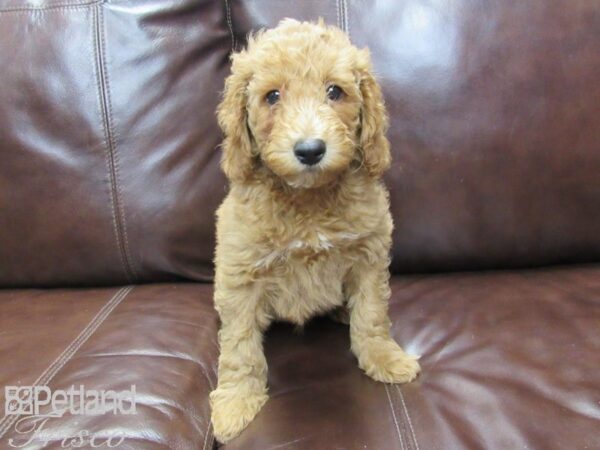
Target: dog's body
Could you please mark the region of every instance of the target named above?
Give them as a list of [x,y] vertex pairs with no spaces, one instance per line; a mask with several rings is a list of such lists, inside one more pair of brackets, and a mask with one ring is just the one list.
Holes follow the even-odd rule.
[[[327,192],[314,192],[312,196],[283,194],[281,200],[273,199],[262,184],[254,188],[233,189],[218,211],[218,248],[216,262],[219,271],[235,271],[231,264],[247,266],[247,272],[235,281],[241,284],[253,283],[262,294],[262,299],[257,314],[265,315],[265,320],[278,319],[300,324],[317,314],[326,312],[345,303],[344,287],[353,276],[352,269],[363,261],[387,265],[392,226],[386,190],[381,184],[373,182],[360,174],[349,174],[345,183],[333,187]],[[237,256],[234,260],[229,256],[233,253]],[[220,277],[216,282],[221,285]]]
[[390,295],[388,266],[392,227],[387,191],[379,178],[389,164],[389,145],[385,137],[387,119],[380,90],[371,74],[368,52],[354,48],[338,28],[287,20],[250,41],[248,50],[233,56],[232,75],[226,80],[225,97],[218,110],[219,122],[225,134],[222,166],[231,183],[230,192],[218,211],[215,292],[215,304],[221,319],[218,387],[211,393],[212,419],[216,437],[223,442],[235,437],[252,419],[267,400],[266,375],[267,366],[262,347],[262,334],[272,320],[279,319],[301,324],[312,317],[344,305],[349,311],[351,347],[362,369],[374,379],[386,382],[411,381],[419,371],[418,363],[391,339],[386,306]]

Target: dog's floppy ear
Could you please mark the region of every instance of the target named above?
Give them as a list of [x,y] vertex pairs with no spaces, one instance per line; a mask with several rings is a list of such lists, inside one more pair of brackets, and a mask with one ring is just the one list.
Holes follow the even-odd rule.
[[359,142],[363,159],[363,165],[371,176],[380,177],[389,167],[391,162],[390,145],[385,135],[388,127],[388,118],[381,90],[373,75],[369,52],[365,49],[359,51],[358,77],[362,100],[359,136]]
[[218,122],[224,134],[222,149],[221,167],[226,176],[232,181],[241,182],[248,179],[251,172],[253,160],[251,135],[247,123],[247,112],[246,108],[247,100],[247,87],[251,74],[250,69],[245,60],[245,51],[232,55],[232,66],[231,73],[225,82],[223,98],[217,109]]

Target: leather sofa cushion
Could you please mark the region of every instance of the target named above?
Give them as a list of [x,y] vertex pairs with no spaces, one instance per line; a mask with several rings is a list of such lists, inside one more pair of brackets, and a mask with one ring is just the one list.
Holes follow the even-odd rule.
[[[271,398],[248,429],[224,448],[246,450],[272,448],[307,449],[323,448],[430,449],[467,448],[594,448],[600,423],[598,397],[600,354],[600,266],[529,271],[393,277],[391,309],[394,336],[409,352],[422,355],[423,374],[413,383],[399,387],[377,383],[363,375],[350,351],[347,327],[326,319],[317,319],[300,332],[289,325],[274,325],[265,338]],[[135,383],[139,401],[136,416],[67,416],[49,421],[46,428],[56,444],[66,435],[85,429],[101,434],[119,430],[127,435],[126,443],[137,449],[208,449],[214,445],[209,423],[208,393],[216,381],[218,320],[211,304],[212,289],[210,285],[160,284],[126,288],[74,290],[21,290],[0,292],[0,353],[4,362],[0,370],[1,386],[44,384],[54,390],[82,384],[88,389],[126,390]],[[18,438],[13,425],[2,418],[0,447],[5,448],[10,438]]]
[[298,449],[367,449],[390,450],[501,449],[533,448],[544,449],[581,449],[597,447],[600,418],[598,399],[600,378],[600,266],[532,271],[393,277],[391,309],[394,337],[410,352],[421,355],[423,372],[415,382],[401,386],[376,383],[362,374],[350,352],[347,327],[325,319],[311,323],[301,334],[289,326],[277,326],[267,334],[266,343],[271,398],[257,417],[240,437],[224,447],[228,450]]
[[395,222],[393,257],[393,269],[399,272],[515,267],[600,260],[600,176],[600,76],[600,34],[597,27],[598,5],[596,0],[543,2],[516,0],[433,2],[420,0],[368,2],[311,0],[299,2],[282,2],[278,0],[242,0],[233,2],[232,20],[238,49],[243,46],[248,31],[273,26],[287,16],[310,21],[320,17],[345,29],[357,46],[369,46],[383,88],[391,120],[389,133],[393,154],[393,165],[387,176]]
[[597,0],[540,2],[519,0],[452,2],[390,2],[235,0],[44,1],[0,0],[0,240],[0,286],[97,285],[185,278],[204,281],[211,277],[214,240],[214,211],[228,188],[218,167],[220,134],[214,116],[232,47],[241,48],[249,30],[274,25],[284,16],[315,20],[319,16],[346,29],[357,46],[369,45],[389,106],[394,164],[387,177],[395,222],[393,268],[396,272],[517,267],[563,262],[597,261],[600,256],[600,151],[600,80],[600,36],[596,22]]
[[[30,290],[0,291],[0,354],[3,362],[0,371],[0,404],[4,405],[5,386],[46,385],[53,391],[82,386],[87,390],[126,391],[134,384],[136,391],[136,415],[66,415],[61,418],[50,418],[38,436],[50,439],[47,446],[37,438],[26,449],[61,448],[61,440],[86,430],[101,439],[112,434],[126,437],[121,448],[144,449],[212,449],[208,394],[216,382],[216,363],[218,352],[216,341],[218,322],[212,303],[212,286],[197,284],[157,284],[134,287],[76,290]],[[16,416],[9,415],[0,419],[0,448],[10,448],[10,438],[14,444],[22,444],[31,438],[31,433],[20,433],[16,430],[27,430],[26,424],[15,424]]]
[[0,0],[0,286],[20,287],[115,284],[180,278],[207,279],[211,278],[214,231],[213,213],[225,192],[226,182],[218,167],[220,134],[214,113],[228,68],[231,39],[222,3],[210,0],[64,1]]

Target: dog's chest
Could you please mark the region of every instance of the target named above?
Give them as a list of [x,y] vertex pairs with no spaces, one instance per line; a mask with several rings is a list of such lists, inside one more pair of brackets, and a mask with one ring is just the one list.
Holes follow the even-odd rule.
[[262,263],[266,265],[260,277],[264,287],[266,305],[269,312],[277,318],[301,324],[316,314],[322,313],[342,304],[344,300],[343,285],[355,255],[354,243],[358,241],[359,236],[329,236],[321,232],[313,242],[294,240],[288,245],[282,248],[277,248],[270,252]]

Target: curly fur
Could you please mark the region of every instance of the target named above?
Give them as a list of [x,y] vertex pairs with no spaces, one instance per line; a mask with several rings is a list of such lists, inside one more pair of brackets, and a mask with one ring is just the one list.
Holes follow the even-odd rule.
[[[230,181],[230,191],[217,213],[215,304],[221,320],[218,386],[210,395],[215,436],[222,443],[236,436],[252,420],[267,400],[267,365],[262,347],[263,332],[274,319],[301,324],[316,314],[328,312],[345,305],[349,313],[351,347],[361,368],[376,381],[397,383],[412,381],[420,371],[416,359],[406,354],[390,336],[387,307],[390,294],[388,269],[392,227],[388,194],[380,179],[390,163],[389,144],[385,136],[388,122],[381,91],[372,73],[369,50],[353,47],[345,34],[335,27],[286,19],[275,28],[250,37],[247,49],[233,55],[231,75],[226,79],[224,97],[218,109],[218,121],[224,133],[222,168]],[[292,149],[296,140],[319,137],[328,144],[324,159],[315,167],[305,167],[296,160]],[[345,95],[338,101],[328,100],[325,89],[332,83],[341,87]],[[281,91],[281,100],[273,106],[264,101],[266,93],[274,89]]]

